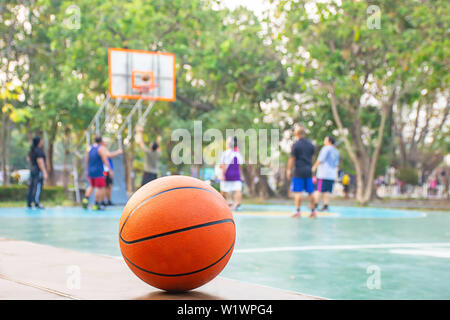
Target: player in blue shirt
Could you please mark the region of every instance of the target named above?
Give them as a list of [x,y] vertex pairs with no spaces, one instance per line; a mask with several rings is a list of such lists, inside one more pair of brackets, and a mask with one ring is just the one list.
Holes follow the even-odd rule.
[[318,205],[320,196],[321,194],[323,197],[323,207],[318,211],[323,211],[328,210],[329,199],[328,195],[333,192],[333,186],[335,181],[337,180],[339,159],[339,153],[335,146],[334,147],[335,141],[332,136],[327,136],[324,140],[324,146],[321,150],[319,154],[318,158],[312,169],[313,173],[317,170],[316,176],[317,180],[317,185],[316,202]]

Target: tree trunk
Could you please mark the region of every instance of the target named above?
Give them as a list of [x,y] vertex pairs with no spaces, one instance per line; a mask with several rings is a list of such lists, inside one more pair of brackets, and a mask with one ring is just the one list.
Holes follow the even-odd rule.
[[356,174],[356,193],[355,197],[359,204],[365,204],[364,201],[363,197],[365,185],[366,185],[363,172],[361,171],[361,167],[358,162],[354,163]]
[[53,142],[49,142],[48,147],[47,158],[48,160],[47,161],[48,181],[49,185],[53,186],[55,185],[54,168],[53,160],[54,148],[54,144]]
[[288,197],[289,195],[290,182],[287,178],[286,173],[287,175],[287,168],[283,167],[279,172],[280,172],[280,182],[278,185],[277,190],[279,195],[283,197]]
[[[135,190],[135,179],[133,171],[133,165],[135,149],[134,146],[134,137],[130,138],[130,144],[127,149],[124,153],[124,158],[123,156],[124,161],[125,177],[127,192],[128,195],[131,195]],[[125,150],[125,145],[124,148]]]
[[338,106],[335,92],[333,84],[329,88],[329,90],[331,103],[333,116],[336,123],[339,131],[339,135],[344,139],[344,144],[347,151],[349,155],[351,161],[354,166],[356,175],[356,200],[363,205],[364,181],[363,173],[362,169],[364,164],[361,163],[360,154],[355,152],[345,132],[338,110]]
[[0,128],[0,167],[2,171],[2,175],[3,181],[4,183],[3,171],[4,173],[4,147],[5,144],[4,139],[4,133],[3,116],[3,112],[2,114],[2,124]]
[[260,174],[260,170],[261,168],[259,166],[255,169],[257,170],[257,174],[259,178],[259,184],[260,186],[259,191],[260,189],[259,196],[260,196],[264,199],[266,199],[275,195],[274,191],[271,189],[268,183],[266,174],[265,176]]
[[[76,155],[75,160],[75,170],[77,170],[78,181],[77,182],[79,186],[83,186],[86,179],[86,172],[87,168],[85,168],[84,161],[85,160],[81,157],[77,157]],[[82,194],[81,197],[83,196]]]
[[[383,135],[387,117],[388,109],[392,106],[394,102],[391,97],[389,103],[390,105],[383,104],[381,108],[382,108],[381,113],[381,118],[380,125],[378,129],[378,135],[375,144],[375,148],[372,154],[372,156],[369,169],[367,173],[367,185],[364,196],[365,203],[372,199],[373,192],[372,192],[374,185],[374,181],[376,166],[378,159],[380,153]],[[394,94],[395,96],[395,89]]]
[[8,115],[4,112],[2,113],[2,117],[1,138],[0,136],[1,144],[1,168],[2,172],[3,184],[4,186],[9,185],[9,167],[8,163],[9,158],[8,155],[9,151],[8,126],[9,120]]
[[68,128],[66,128],[64,134],[65,134],[63,142],[64,151],[63,166],[64,173],[63,176],[63,185],[65,194],[68,195],[68,187],[70,175],[70,173],[68,169],[70,156],[70,132]]
[[248,190],[250,196],[254,196],[256,195],[254,186],[253,181],[252,166],[250,165],[245,165],[241,167],[245,183],[246,183]]
[[48,184],[54,187],[56,183],[56,179],[54,169],[54,148],[57,131],[58,130],[57,121],[55,121],[51,132],[49,136],[47,158]]
[[333,115],[338,127],[340,135],[344,140],[345,147],[355,168],[356,174],[356,199],[360,204],[364,205],[372,199],[373,194],[375,170],[381,148],[382,140],[387,117],[390,110],[396,101],[398,96],[395,88],[387,101],[381,105],[381,119],[374,150],[370,157],[361,138],[362,132],[360,119],[356,117],[353,118],[350,132],[354,146],[351,145],[345,133],[338,111],[337,101],[333,86],[331,86],[330,91],[331,103]]

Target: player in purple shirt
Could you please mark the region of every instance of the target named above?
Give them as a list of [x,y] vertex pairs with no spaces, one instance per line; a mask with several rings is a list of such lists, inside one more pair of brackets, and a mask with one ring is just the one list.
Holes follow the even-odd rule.
[[228,141],[228,149],[223,152],[221,156],[220,165],[222,171],[222,175],[220,185],[220,189],[222,194],[226,200],[230,193],[234,193],[234,203],[231,203],[231,208],[236,211],[240,210],[240,206],[242,197],[242,185],[240,168],[243,163],[243,159],[241,154],[239,153],[237,145],[237,138],[235,137]]

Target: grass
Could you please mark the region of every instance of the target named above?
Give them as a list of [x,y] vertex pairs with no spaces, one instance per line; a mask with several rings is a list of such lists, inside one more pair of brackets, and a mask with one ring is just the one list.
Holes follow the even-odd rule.
[[[414,206],[414,200],[404,200],[406,199],[399,200],[385,199],[381,201],[379,200],[372,204],[368,203],[367,207],[384,207],[385,204],[386,207],[405,210],[426,211],[433,211],[450,212],[450,205],[446,207],[438,206],[433,206],[433,200],[415,200],[428,203],[425,207],[420,207]],[[244,198],[242,202],[245,204],[262,204],[260,205],[269,204],[293,205],[293,199],[280,199],[276,198],[272,199],[252,198]],[[79,204],[75,203],[71,200],[67,199],[59,199],[55,201],[42,201],[42,205],[45,207],[58,207],[56,206],[70,207],[79,206]],[[335,205],[342,206],[350,206],[355,207],[360,206],[353,199],[345,200],[337,197],[331,201],[331,205]],[[26,207],[26,201],[0,201],[0,208],[13,207]],[[408,205],[399,205],[399,203],[408,203]],[[306,198],[303,203],[308,203]],[[441,200],[444,202],[447,200]]]
[[[56,201],[42,201],[41,204],[45,207],[55,207],[60,206],[69,207],[78,206],[77,204],[70,200],[60,200]],[[0,204],[0,208],[13,207],[26,207],[26,202],[24,201],[1,201]]]
[[[387,208],[403,210],[430,211],[450,212],[450,201],[443,199],[428,199],[424,200],[420,199],[377,199],[365,205],[361,205],[354,199],[345,199],[342,197],[333,197],[330,203],[331,205],[367,208]],[[264,199],[260,198],[244,197],[242,202],[245,204],[256,204],[294,205],[294,198],[278,198]],[[306,205],[309,203],[307,195],[305,195],[303,199],[303,204]]]

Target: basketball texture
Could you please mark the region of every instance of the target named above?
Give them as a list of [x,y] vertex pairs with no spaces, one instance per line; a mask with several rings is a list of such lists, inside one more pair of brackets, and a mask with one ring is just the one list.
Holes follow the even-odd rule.
[[137,190],[129,200],[123,211],[119,227],[119,239],[121,252],[129,268],[141,279],[152,286],[169,291],[187,291],[198,287],[208,282],[217,276],[224,268],[231,256],[235,241],[235,226],[231,211],[223,198],[214,188],[202,181],[191,177],[183,176],[168,176],[151,181]]

